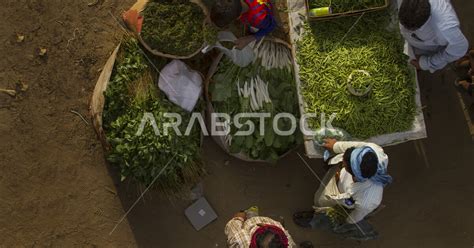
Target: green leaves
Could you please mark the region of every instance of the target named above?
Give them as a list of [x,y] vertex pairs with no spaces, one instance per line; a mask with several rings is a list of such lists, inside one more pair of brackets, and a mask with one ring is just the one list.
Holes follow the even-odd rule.
[[205,16],[200,7],[196,4],[189,2],[185,2],[177,3],[173,1],[170,2],[160,1],[148,3],[143,11],[144,21],[141,35],[146,43],[155,49],[168,54],[179,55],[183,56],[192,54],[202,47],[205,39],[210,40],[216,36],[215,32],[204,27],[204,20]]
[[[234,125],[231,129],[232,141],[229,148],[231,153],[243,153],[253,159],[272,161],[276,161],[279,157],[297,145],[299,141],[294,136],[277,136],[273,130],[273,116],[281,112],[291,113],[298,117],[299,111],[296,90],[296,85],[293,72],[286,69],[272,69],[268,70],[262,67],[258,62],[243,68],[236,66],[228,58],[223,58],[218,67],[218,71],[214,74],[210,88],[213,106],[216,112],[229,113],[232,119],[235,114],[251,112],[248,98],[240,98],[238,94],[236,82],[238,81],[242,83],[258,75],[265,81],[269,83],[269,93],[272,103],[265,106],[263,112],[270,113],[272,118],[265,118],[265,134],[260,134],[258,129],[260,124],[259,118],[252,118],[251,121],[255,124],[256,128],[255,132],[251,135],[247,136],[235,136],[234,134],[239,131]],[[284,123],[278,126],[283,130],[289,130],[288,123]],[[298,129],[294,135],[302,138]],[[245,131],[249,128],[245,126],[239,130]]]
[[212,97],[213,101],[221,102],[225,101],[229,98],[232,97],[232,86],[233,82],[223,74],[219,74],[215,76],[215,81],[217,82],[213,84],[213,86]]
[[[120,169],[121,180],[131,179],[135,182],[148,186],[156,176],[160,175],[156,186],[170,193],[179,191],[199,181],[204,172],[200,155],[200,143],[201,137],[199,128],[194,127],[190,136],[178,136],[172,129],[168,135],[163,135],[163,123],[173,121],[164,117],[162,113],[178,113],[184,118],[179,130],[184,134],[191,115],[168,100],[165,95],[158,91],[153,81],[153,76],[146,61],[140,52],[136,40],[132,39],[123,42],[122,47],[116,62],[112,76],[105,95],[104,118],[104,126],[108,140],[112,147],[108,159],[110,163]],[[161,135],[155,135],[153,128],[149,125],[145,126],[142,135],[136,135],[145,112],[152,112]]]

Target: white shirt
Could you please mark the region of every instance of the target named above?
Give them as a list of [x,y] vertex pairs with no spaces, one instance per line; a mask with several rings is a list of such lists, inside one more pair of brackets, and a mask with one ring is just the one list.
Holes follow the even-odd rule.
[[457,16],[449,0],[430,0],[431,8],[431,16],[425,24],[417,30],[411,31],[400,25],[401,33],[406,40],[414,49],[416,54],[421,55],[419,62],[421,69],[432,72],[444,68],[447,64],[457,60],[466,54],[469,45],[467,40],[460,29],[460,24]]
[[[340,179],[338,185],[339,193],[350,195],[355,202],[353,211],[350,214],[346,221],[352,224],[356,223],[364,219],[369,214],[372,212],[381,204],[383,196],[383,186],[375,183],[370,180],[366,180],[365,182],[354,182],[352,176],[343,168],[340,173]],[[380,163],[384,161],[388,163],[388,157],[380,146],[372,143],[358,142],[336,142],[332,150],[337,154],[330,162],[330,164],[334,164],[342,162],[343,155],[346,150],[352,147],[359,148],[357,147],[369,146],[375,151]]]

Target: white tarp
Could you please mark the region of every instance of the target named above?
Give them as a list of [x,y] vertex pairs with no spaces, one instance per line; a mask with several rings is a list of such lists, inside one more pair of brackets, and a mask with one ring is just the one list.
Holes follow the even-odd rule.
[[[392,133],[369,138],[367,141],[375,143],[382,146],[387,146],[399,144],[404,142],[426,138],[427,134],[422,109],[418,79],[416,76],[416,96],[417,114],[414,121],[412,129],[404,132]],[[292,43],[292,52],[296,59],[296,49],[295,45],[297,40],[299,40],[304,31],[302,25],[305,20],[306,11],[305,6],[305,0],[287,0],[289,13],[290,29],[290,36]],[[304,136],[305,141],[304,141],[306,153],[309,158],[323,158],[323,150],[319,147],[315,145],[311,136]],[[295,63],[296,80],[298,88],[299,103],[301,114],[305,114],[304,100],[300,91],[301,89],[301,82],[299,76],[299,65]],[[404,53],[409,54],[410,47],[406,46]]]

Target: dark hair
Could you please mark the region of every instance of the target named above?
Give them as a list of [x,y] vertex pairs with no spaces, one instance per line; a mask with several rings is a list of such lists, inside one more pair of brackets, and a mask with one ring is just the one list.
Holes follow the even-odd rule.
[[[360,166],[361,170],[361,174],[363,178],[370,178],[376,174],[378,167],[378,159],[375,153],[371,152],[364,154]],[[347,164],[346,171],[349,173],[353,176],[354,176],[351,166],[350,161],[352,152],[356,149],[353,147],[346,150],[343,156],[343,161]]]
[[428,20],[431,14],[431,6],[428,0],[403,0],[403,1],[399,9],[399,20],[402,25],[406,28],[413,31],[418,29],[425,24]]
[[351,155],[352,153],[355,149],[355,147],[350,147],[352,148],[347,149],[344,154],[343,156],[343,160],[346,164],[346,171],[352,175],[353,177],[354,175],[352,171],[350,160],[351,160]]
[[[258,248],[268,247],[269,248],[286,248],[281,239],[274,233],[270,230],[266,230],[265,232],[261,234],[256,237],[257,245]],[[266,239],[269,238],[272,236],[268,243],[265,243]]]
[[242,11],[242,5],[240,0],[217,0],[211,9],[211,19],[214,24],[219,27],[222,28],[228,25],[233,21],[239,17]]
[[362,177],[366,178],[370,178],[376,174],[378,167],[378,159],[375,153],[371,152],[370,152],[368,153],[367,153],[363,156],[362,161],[360,167],[361,167],[361,171]]

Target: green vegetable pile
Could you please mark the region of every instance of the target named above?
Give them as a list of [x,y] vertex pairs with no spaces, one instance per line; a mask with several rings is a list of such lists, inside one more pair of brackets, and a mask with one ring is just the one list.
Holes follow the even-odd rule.
[[[135,39],[129,38],[122,42],[121,49],[117,58],[109,85],[105,93],[104,120],[104,127],[108,141],[112,147],[107,160],[120,169],[122,180],[129,178],[138,183],[147,186],[159,175],[154,185],[166,192],[174,193],[198,182],[204,173],[200,155],[200,143],[201,137],[200,130],[194,126],[190,136],[178,136],[171,128],[166,136],[163,127],[163,123],[175,121],[164,117],[164,113],[179,113],[183,118],[183,124],[179,126],[180,131],[184,134],[191,115],[168,100],[157,88],[154,83],[156,76],[151,69],[140,49]],[[141,135],[137,135],[143,117],[146,112],[153,114],[160,134],[155,135],[155,131],[148,122]]]
[[146,43],[151,47],[161,52],[180,56],[184,56],[192,54],[201,48],[206,40],[212,40],[213,32],[207,30],[208,25],[204,25],[205,16],[202,10],[197,4],[186,1],[168,0],[166,1],[152,1],[147,4],[143,12],[144,20],[141,36]]
[[348,209],[346,209],[341,205],[337,205],[333,207],[332,207],[327,210],[325,214],[328,216],[334,226],[337,226],[346,223],[346,219],[348,218],[349,214],[352,210]]
[[334,13],[342,13],[352,11],[363,10],[376,7],[380,7],[385,5],[385,0],[310,0],[309,2],[310,8],[332,7]]
[[[337,116],[331,125],[344,129],[355,138],[363,139],[384,134],[409,130],[412,126],[416,112],[415,95],[415,81],[413,71],[407,63],[407,57],[403,53],[404,42],[396,28],[388,29],[390,22],[390,14],[386,12],[365,14],[349,33],[348,32],[359,17],[348,17],[335,20],[314,23],[313,26],[307,25],[305,33],[297,45],[297,60],[300,67],[300,78],[302,82],[302,93],[305,104],[305,112],[330,115],[336,112]],[[370,92],[364,96],[355,96],[348,91],[348,78],[356,70],[366,71],[369,75],[354,75],[352,82],[355,88],[371,87]],[[309,123],[312,128],[320,128],[320,123],[313,119]]]
[[[233,123],[229,124],[231,132],[227,140],[231,153],[242,153],[255,160],[275,161],[282,155],[294,147],[302,141],[302,136],[298,128],[293,135],[285,136],[277,135],[273,129],[273,117],[279,113],[292,113],[298,120],[299,114],[297,95],[293,69],[288,65],[284,66],[280,63],[262,63],[261,59],[246,67],[242,68],[235,65],[228,58],[222,58],[217,71],[212,78],[210,89],[213,107],[217,113],[228,113],[231,117],[231,123],[236,114],[243,113],[271,113],[271,118],[265,118],[265,134],[259,132],[260,118],[250,118],[255,125],[255,132],[248,136],[235,136],[236,131],[246,131],[249,127],[245,125],[239,129]],[[291,121],[285,117],[278,120],[278,128],[283,131],[291,130]],[[268,67],[273,64],[277,67],[272,68]],[[240,120],[242,124],[247,120]],[[253,94],[248,92],[256,90]]]

